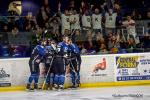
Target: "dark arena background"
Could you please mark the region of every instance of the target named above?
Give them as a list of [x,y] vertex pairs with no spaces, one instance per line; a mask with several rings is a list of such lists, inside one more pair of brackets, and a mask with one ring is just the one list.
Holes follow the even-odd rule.
[[53,100],[119,100],[150,100],[150,24],[150,0],[1,0],[0,3],[0,100],[26,100],[30,99],[35,100],[42,100],[46,99]]

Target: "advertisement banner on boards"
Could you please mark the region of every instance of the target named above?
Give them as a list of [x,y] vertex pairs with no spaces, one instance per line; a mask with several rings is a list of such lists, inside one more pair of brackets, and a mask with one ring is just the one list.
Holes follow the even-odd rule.
[[116,61],[116,80],[119,81],[123,81],[138,80],[149,80],[150,78],[150,58],[148,54],[140,54],[136,55],[117,56],[115,57]]
[[7,87],[11,86],[11,63],[0,63],[0,87]]
[[101,82],[110,82],[114,81],[114,57],[109,55],[97,55],[93,56],[84,56],[82,57],[81,72],[81,79],[82,83],[86,83]]
[[13,59],[0,59],[0,86],[2,87],[6,86],[4,87],[9,86],[22,86],[26,85],[28,76],[30,75],[29,67],[28,63],[29,59],[27,58],[19,58],[15,59],[15,58]]

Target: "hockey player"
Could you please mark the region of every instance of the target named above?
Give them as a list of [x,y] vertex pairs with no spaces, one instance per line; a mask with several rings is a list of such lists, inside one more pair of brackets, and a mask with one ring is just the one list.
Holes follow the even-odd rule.
[[52,68],[53,64],[53,60],[55,55],[53,54],[55,54],[56,46],[57,45],[55,41],[50,39],[48,39],[48,45],[44,48],[46,49],[45,60],[46,74],[46,84],[44,83],[46,91],[48,89],[52,89],[54,75],[53,66]]
[[[31,74],[29,77],[28,81],[27,86],[26,88],[30,90],[34,89],[38,89],[38,85],[39,73],[39,65],[41,61],[42,61],[44,56],[45,56],[45,50],[44,46],[46,45],[46,41],[42,41],[41,44],[36,46],[33,50],[29,61],[29,65]],[[31,84],[33,80],[34,82],[34,88],[31,88]]]
[[69,44],[70,54],[70,58],[69,62],[71,71],[71,75],[72,83],[72,85],[73,83],[72,88],[76,88],[80,86],[80,72],[81,58],[79,49],[77,45],[71,42],[73,41],[70,39]]
[[67,55],[69,48],[68,50],[68,46],[69,38],[65,36],[63,39],[63,42],[58,43],[57,48],[57,54],[55,55],[53,63],[55,75],[54,80],[54,88],[52,89],[57,89],[62,90],[64,87],[65,78],[66,66],[67,66],[66,63],[66,58],[69,56]]

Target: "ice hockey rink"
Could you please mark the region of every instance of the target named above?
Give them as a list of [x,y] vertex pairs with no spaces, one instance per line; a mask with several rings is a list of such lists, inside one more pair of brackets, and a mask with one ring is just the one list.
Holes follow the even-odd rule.
[[54,91],[40,91],[28,92],[24,91],[8,92],[0,92],[0,100],[150,100],[150,86],[129,86],[127,87],[110,87],[94,88],[90,88],[80,89],[72,90]]

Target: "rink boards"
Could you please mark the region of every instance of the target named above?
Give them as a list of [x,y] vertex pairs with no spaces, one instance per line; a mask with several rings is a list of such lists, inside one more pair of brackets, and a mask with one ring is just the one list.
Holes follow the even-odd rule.
[[[120,54],[96,55],[92,55],[82,56],[81,73],[81,88],[94,87],[99,87],[118,86],[137,85],[149,85],[150,83],[150,53],[136,53],[132,54]],[[0,59],[0,91],[20,90],[24,90],[27,82],[28,76],[30,75],[28,63],[29,58],[17,58],[13,59]],[[66,72],[66,80],[65,85],[67,86],[71,84],[70,79],[70,74]],[[43,68],[44,64],[40,64],[41,74],[40,78],[40,82],[42,85]]]

